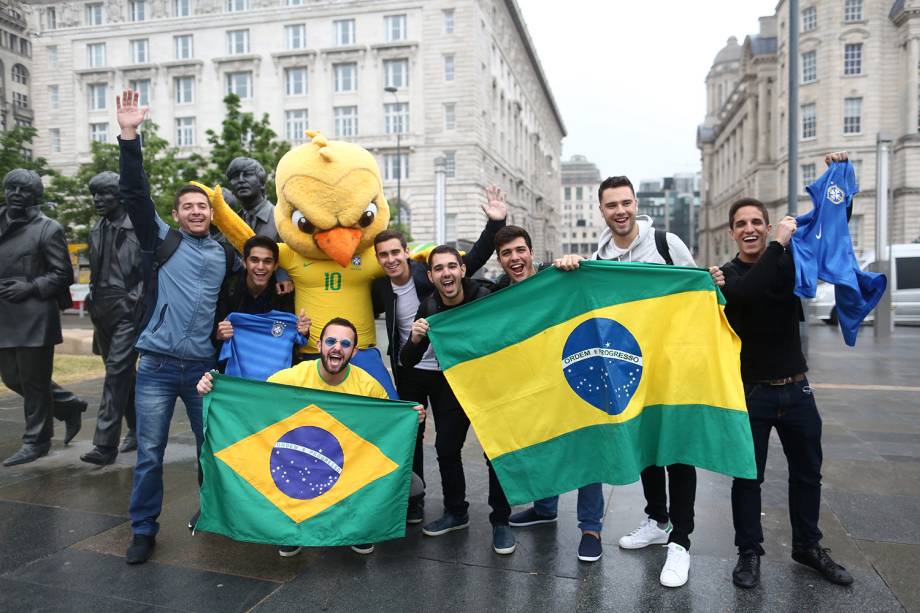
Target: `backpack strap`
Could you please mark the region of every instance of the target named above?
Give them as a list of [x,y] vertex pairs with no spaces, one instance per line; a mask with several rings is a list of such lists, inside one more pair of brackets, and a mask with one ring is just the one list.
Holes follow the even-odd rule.
[[657,250],[667,265],[673,265],[674,263],[671,257],[667,240],[667,232],[656,228],[654,230],[654,236]]
[[182,237],[181,233],[177,229],[170,228],[163,240],[157,247],[153,259],[152,272],[155,273],[175,252],[181,243]]
[[234,274],[236,267],[236,252],[233,247],[225,243],[221,243],[225,254],[225,279],[230,279]]

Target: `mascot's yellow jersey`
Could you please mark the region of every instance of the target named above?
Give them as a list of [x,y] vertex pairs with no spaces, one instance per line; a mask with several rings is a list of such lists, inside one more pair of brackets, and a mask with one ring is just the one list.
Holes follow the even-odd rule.
[[322,328],[330,320],[336,317],[342,317],[352,322],[357,330],[359,347],[363,349],[376,344],[375,326],[370,288],[372,280],[383,275],[383,270],[379,265],[372,247],[356,254],[348,266],[344,268],[335,261],[304,258],[284,244],[279,244],[279,266],[287,271],[295,285],[296,315],[304,308],[306,316],[311,319],[311,324],[308,344],[300,348],[303,353],[318,353],[317,345]]

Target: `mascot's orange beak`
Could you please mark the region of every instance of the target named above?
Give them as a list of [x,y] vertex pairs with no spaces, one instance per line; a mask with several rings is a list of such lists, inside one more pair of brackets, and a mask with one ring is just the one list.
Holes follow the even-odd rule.
[[362,231],[354,228],[336,227],[332,229],[314,234],[314,238],[317,244],[330,258],[338,263],[343,267],[347,267],[351,260],[357,248],[362,236]]

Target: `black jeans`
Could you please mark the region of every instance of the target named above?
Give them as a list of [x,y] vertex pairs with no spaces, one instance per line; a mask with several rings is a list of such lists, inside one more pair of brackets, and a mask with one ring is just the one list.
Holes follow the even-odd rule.
[[734,479],[732,487],[732,507],[736,546],[742,551],[753,551],[763,556],[763,533],[761,523],[761,486],[763,482],[771,430],[776,427],[788,464],[788,496],[793,548],[807,548],[816,546],[823,536],[818,527],[820,501],[822,453],[821,442],[822,423],[809,383],[805,380],[781,386],[762,384],[744,385],[751,426],[757,470],[757,479]]
[[[666,467],[650,466],[642,471],[641,479],[647,505],[644,511],[650,518],[660,523],[671,522],[672,528],[668,542],[673,542],[690,549],[690,536],[694,528],[694,511],[696,487],[696,471],[694,466],[683,464],[673,464]],[[665,471],[667,470],[667,488],[665,480]]]
[[[395,375],[397,392],[400,399],[413,401],[428,408],[431,403],[431,395],[434,388],[439,382],[438,372],[396,365]],[[424,468],[423,441],[426,421],[424,421],[419,425],[413,461],[413,471],[425,482]]]
[[137,334],[133,320],[133,311],[123,295],[108,300],[101,298],[91,303],[90,313],[95,329],[95,345],[104,360],[106,370],[93,444],[100,447],[114,448],[118,446],[121,430],[121,423],[124,416],[130,431],[136,430],[135,407],[135,391],[137,352],[133,349]]
[[[460,517],[466,516],[469,504],[466,500],[465,479],[461,456],[462,450],[470,424],[469,420],[452,391],[443,373],[438,371],[428,392],[432,407],[436,430],[436,439],[435,444],[441,478],[445,511]],[[492,510],[489,517],[492,526],[507,525],[511,509],[491,464],[487,459],[489,475],[489,487],[488,502]]]

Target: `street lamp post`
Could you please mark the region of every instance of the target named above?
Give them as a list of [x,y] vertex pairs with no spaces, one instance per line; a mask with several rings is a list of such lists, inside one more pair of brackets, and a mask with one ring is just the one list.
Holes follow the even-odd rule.
[[[402,172],[401,143],[402,120],[400,124],[396,132],[397,146],[396,144],[397,164],[398,169],[397,176],[397,224],[402,226],[402,212],[403,204],[401,200],[401,178]],[[397,93],[397,88],[392,86],[388,86],[384,88],[385,92],[391,93],[396,101],[398,112],[400,102]]]

